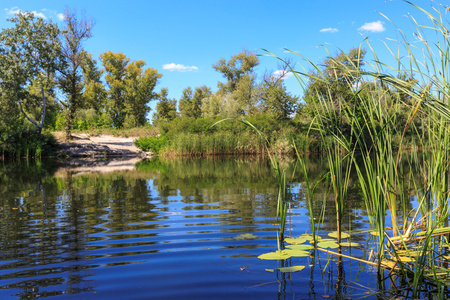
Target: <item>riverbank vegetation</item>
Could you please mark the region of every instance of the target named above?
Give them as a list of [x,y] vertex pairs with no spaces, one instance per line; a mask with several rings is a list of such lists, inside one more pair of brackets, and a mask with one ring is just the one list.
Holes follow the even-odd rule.
[[[218,83],[215,92],[210,86],[186,87],[179,99],[169,99],[167,86],[156,90],[161,74],[141,60],[132,60],[124,54],[107,51],[100,54],[98,62],[82,46],[90,37],[94,22],[86,17],[79,18],[76,12],[65,9],[65,28],[59,28],[51,22],[26,13],[20,14],[11,20],[13,27],[3,30],[0,35],[2,67],[0,71],[1,99],[0,147],[4,156],[49,155],[52,143],[47,146],[41,145],[41,132],[63,131],[69,140],[73,132],[87,132],[92,135],[105,133],[137,137],[136,145],[144,150],[164,155],[264,154],[263,140],[253,131],[238,121],[244,119],[263,132],[278,153],[294,155],[294,144],[300,153],[325,153],[332,142],[332,134],[315,130],[316,110],[321,98],[332,97],[332,107],[320,107],[329,110],[325,127],[337,128],[347,135],[351,133],[352,117],[362,121],[363,114],[357,110],[353,116],[345,115],[346,105],[361,109],[360,101],[367,101],[376,91],[390,106],[390,112],[399,127],[404,128],[409,119],[403,104],[411,106],[408,92],[391,86],[381,91],[376,83],[365,81],[362,73],[366,64],[366,50],[358,48],[328,56],[320,65],[310,66],[302,97],[287,92],[284,79],[295,74],[292,61],[282,61],[277,72],[268,71],[261,77],[255,72],[261,58],[256,53],[245,50],[230,57],[219,60],[211,67],[223,76],[224,80]],[[392,146],[398,148],[400,141],[409,147],[416,146],[416,132],[409,128],[406,133],[392,132]],[[425,137],[426,114],[420,112],[415,119],[415,129]],[[24,132],[37,132],[28,136],[27,146],[16,145],[14,136],[22,136]],[[410,82],[411,89],[417,81],[412,74],[402,72],[400,79]],[[366,140],[373,139],[365,128],[361,135]],[[157,102],[155,111],[151,113],[149,104],[152,100]],[[344,75],[348,68],[353,68],[353,78]],[[224,118],[236,119],[212,126]]]
[[[372,52],[373,59],[366,59],[367,51],[360,47],[327,59],[324,67],[306,61],[303,70],[314,69],[314,73],[291,69],[305,92],[305,99],[312,121],[311,128],[321,135],[329,168],[321,180],[328,183],[334,203],[337,230],[331,243],[321,247],[319,232],[321,221],[313,219],[314,211],[310,205],[312,236],[308,236],[317,249],[342,258],[342,252],[331,252],[325,248],[342,248],[342,241],[350,239],[357,233],[344,222],[343,213],[348,198],[347,191],[351,174],[356,175],[365,201],[372,232],[377,241],[370,250],[372,254],[367,257],[344,256],[377,268],[380,279],[389,277],[394,286],[380,288],[381,292],[402,297],[443,299],[449,296],[450,277],[448,248],[450,235],[449,218],[449,167],[450,163],[449,128],[450,120],[449,97],[449,77],[448,66],[450,46],[447,15],[436,6],[430,13],[413,4],[414,8],[428,17],[430,24],[420,24],[411,18],[416,30],[414,43],[410,42],[404,34],[399,42],[406,53],[389,48],[395,63],[391,66],[379,60],[376,53]],[[269,254],[270,259],[287,259],[289,251],[284,251],[278,247],[279,251]],[[314,192],[313,183],[305,185],[308,200]],[[367,39],[367,47],[372,50],[371,43]],[[275,174],[279,177],[279,170],[275,167]],[[422,174],[418,178],[411,173]],[[280,241],[284,233],[280,230]],[[408,167],[404,168],[405,160]]]

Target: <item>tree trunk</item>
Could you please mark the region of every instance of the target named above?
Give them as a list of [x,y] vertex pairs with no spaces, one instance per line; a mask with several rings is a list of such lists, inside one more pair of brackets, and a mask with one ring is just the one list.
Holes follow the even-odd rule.
[[25,113],[23,109],[22,103],[20,100],[19,103],[20,109],[25,118],[37,127],[37,131],[40,135],[44,124],[46,109],[46,100],[44,90],[42,86],[41,89],[42,95],[43,101],[42,108],[41,119],[40,124],[37,124],[37,122],[33,120]]

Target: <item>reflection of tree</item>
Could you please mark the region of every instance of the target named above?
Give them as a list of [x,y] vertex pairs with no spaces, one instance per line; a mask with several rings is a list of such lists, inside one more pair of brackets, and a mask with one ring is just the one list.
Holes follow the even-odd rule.
[[[52,177],[50,172],[41,165],[29,163],[20,168],[15,164],[0,166],[0,224],[0,248],[2,252],[3,272],[0,279],[8,279],[12,282],[1,288],[16,291],[19,298],[31,298],[88,292],[95,288],[94,283],[88,280],[97,266],[93,257],[103,257],[94,252],[104,247],[105,232],[121,232],[143,228],[151,229],[156,227],[154,220],[157,216],[151,203],[146,180],[141,174],[131,172],[115,173],[106,175],[94,174],[75,176],[70,172],[60,172],[63,176],[58,178]],[[120,243],[108,247],[121,247]],[[146,234],[141,235],[156,235],[156,233]]]
[[[27,163],[0,164],[0,248],[3,258],[1,279],[9,279],[9,285],[1,287],[17,291],[19,297],[28,298],[88,292],[95,290],[95,283],[91,279],[97,267],[114,266],[135,262],[137,258],[131,256],[161,251],[150,245],[162,243],[163,237],[154,238],[164,232],[165,221],[172,216],[174,206],[181,211],[175,216],[182,225],[214,225],[213,232],[220,232],[220,247],[231,249],[239,248],[248,249],[260,247],[258,239],[237,244],[233,238],[239,233],[276,228],[265,225],[275,223],[277,183],[269,161],[262,158],[215,158],[201,160],[168,160],[156,159],[139,163],[136,171],[113,172],[104,174],[92,173],[77,175],[70,172],[59,172],[58,178],[52,175],[54,168],[45,164]],[[292,190],[288,193],[294,215],[298,210],[307,208],[303,186],[305,181],[295,168],[295,162],[290,159],[283,163]],[[366,210],[357,182],[354,177],[350,182],[345,224],[351,224],[352,230],[362,226],[359,214]],[[319,216],[324,198],[328,212],[325,216],[323,228],[330,230],[335,229],[334,200],[325,183],[320,183],[315,191],[314,214]],[[326,161],[309,157],[307,164],[311,182],[317,182],[326,172]],[[286,277],[282,277],[281,298],[285,295],[285,288],[290,285]],[[341,277],[339,284],[344,283],[345,273]],[[210,230],[195,227],[198,232]],[[415,174],[410,172],[404,175],[410,177]],[[314,288],[311,281],[311,290],[314,297]],[[241,255],[251,255],[249,251]],[[407,209],[411,203],[405,203]]]

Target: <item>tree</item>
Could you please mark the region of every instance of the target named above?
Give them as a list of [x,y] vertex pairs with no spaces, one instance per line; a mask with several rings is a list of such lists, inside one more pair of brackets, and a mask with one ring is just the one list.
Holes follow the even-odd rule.
[[210,97],[212,94],[211,89],[205,86],[195,88],[194,94],[191,88],[189,87],[183,90],[182,96],[179,102],[179,107],[180,115],[196,119],[202,116],[202,104],[204,99]]
[[268,114],[272,117],[279,120],[286,120],[290,118],[296,111],[298,107],[298,97],[293,96],[289,93],[287,91],[282,77],[276,77],[272,75],[266,75],[262,82],[259,85],[255,92],[256,96],[261,104],[263,112]]
[[221,72],[228,82],[218,84],[219,89],[224,90],[227,92],[231,92],[235,90],[237,85],[239,81],[244,75],[248,75],[253,73],[254,69],[259,63],[258,57],[255,53],[245,50],[232,56],[228,62],[223,58],[218,61],[213,67],[217,71]]
[[61,38],[62,42],[62,52],[64,59],[65,67],[60,70],[60,76],[58,80],[60,89],[66,96],[66,100],[62,102],[66,112],[66,125],[65,132],[67,138],[71,138],[71,132],[76,112],[82,105],[83,101],[82,97],[83,91],[83,75],[82,68],[86,55],[83,50],[83,42],[87,39],[91,37],[91,30],[93,26],[93,22],[84,16],[79,22],[75,11],[70,10],[66,7],[64,15],[65,28],[62,32]]
[[[44,124],[46,109],[46,101],[45,92],[51,92],[53,89],[53,80],[55,72],[60,67],[61,61],[61,45],[58,39],[60,31],[56,25],[41,18],[35,18],[32,13],[20,13],[15,17],[7,21],[15,23],[15,27],[3,30],[0,34],[0,90],[4,98],[9,99],[17,105],[19,105],[20,110],[26,119],[36,126],[38,133],[41,133]],[[41,117],[39,123],[31,118],[25,111],[28,106],[41,106]],[[38,102],[30,93],[30,88],[34,85],[40,87],[41,95]],[[6,103],[12,104],[8,100]]]
[[101,53],[100,58],[105,69],[106,73],[105,79],[109,88],[108,95],[108,101],[109,111],[115,128],[122,128],[124,123],[126,114],[125,109],[125,77],[128,71],[126,71],[129,61],[125,54],[121,53],[115,53],[111,51]]
[[216,94],[216,99],[222,98],[225,105],[230,105],[236,110],[238,114],[245,114],[250,115],[255,113],[256,109],[256,101],[252,96],[256,77],[254,73],[254,69],[259,63],[258,57],[255,53],[245,50],[232,56],[228,62],[222,58],[212,67],[217,71],[221,72],[228,82],[224,83],[219,83],[218,86],[219,90]]
[[157,80],[163,76],[155,70],[151,68],[143,69],[145,62],[141,60],[137,61],[134,61],[129,64],[126,69],[126,74],[124,80],[125,85],[124,98],[125,109],[127,114],[133,121],[134,126],[144,125],[146,122],[146,115],[150,110],[147,104],[158,97],[158,94],[153,92],[154,88],[157,84]]
[[162,88],[158,96],[159,100],[158,104],[157,102],[156,112],[153,117],[153,123],[156,124],[163,122],[171,121],[177,117],[176,106],[176,102],[178,102],[174,99],[171,99],[173,100],[168,99],[168,89],[166,88]]
[[306,103],[316,102],[319,98],[333,102],[337,105],[342,101],[340,100],[349,101],[353,96],[353,90],[358,84],[361,79],[361,76],[359,72],[364,64],[365,49],[357,48],[352,48],[348,54],[341,52],[334,57],[329,57],[324,60],[322,68],[320,71],[315,71],[311,73],[310,80],[303,98]]
[[[326,119],[328,123],[327,127],[331,128],[335,128],[342,131],[350,131],[349,121],[343,111],[351,107],[355,107],[356,103],[362,97],[354,97],[355,93],[362,81],[361,74],[361,69],[364,64],[364,57],[366,50],[359,48],[352,48],[348,54],[341,52],[334,57],[329,57],[324,60],[321,70],[314,71],[310,75],[310,79],[306,90],[303,99],[308,106],[310,111],[326,115]],[[317,105],[320,101],[321,105]]]
[[97,66],[97,61],[93,59],[91,53],[84,52],[84,56],[82,68],[83,76],[83,80],[84,92],[82,96],[83,98],[83,108],[90,108],[94,109],[97,114],[101,113],[105,109],[106,105],[105,101],[107,97],[107,93],[104,85],[101,79],[105,70],[99,70]]

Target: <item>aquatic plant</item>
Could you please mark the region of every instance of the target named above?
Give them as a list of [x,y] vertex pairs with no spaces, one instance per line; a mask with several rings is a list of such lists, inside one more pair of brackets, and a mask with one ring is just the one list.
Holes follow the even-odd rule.
[[[304,59],[314,72],[308,72],[307,67],[301,66],[301,71],[289,66],[301,86],[308,92],[313,119],[311,130],[320,132],[329,164],[329,179],[335,199],[338,243],[342,237],[342,208],[345,202],[350,172],[356,172],[374,233],[378,241],[375,251],[377,260],[375,264],[381,274],[385,268],[398,275],[397,279],[390,279],[399,284],[397,293],[411,293],[412,297],[420,297],[424,286],[433,286],[435,295],[443,295],[450,284],[448,280],[450,273],[444,266],[448,263],[447,252],[442,250],[442,245],[448,243],[450,232],[448,221],[449,212],[450,122],[450,69],[448,65],[450,58],[450,32],[445,14],[435,7],[429,12],[409,2],[408,3],[427,16],[432,25],[420,24],[411,16],[416,29],[416,43],[410,43],[400,29],[399,33],[406,55],[392,49],[386,44],[397,66],[390,66],[380,60],[369,41],[365,40],[373,55],[372,61],[361,60],[365,53],[361,46],[346,54],[342,52],[339,56],[327,58],[326,63],[331,68],[324,70],[318,65]],[[422,175],[422,180],[411,177],[407,180],[401,170],[404,160]],[[416,191],[416,208],[408,209],[410,198],[406,191],[411,188]],[[405,149],[410,148],[411,142],[424,151],[413,150],[412,158],[404,157]],[[425,30],[431,31],[438,37],[436,41],[426,39]],[[336,94],[336,81],[345,92]],[[363,63],[372,70],[368,71],[361,68]],[[339,252],[332,255],[343,256]],[[320,248],[320,239],[316,246]]]

